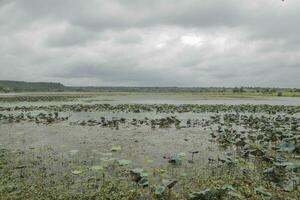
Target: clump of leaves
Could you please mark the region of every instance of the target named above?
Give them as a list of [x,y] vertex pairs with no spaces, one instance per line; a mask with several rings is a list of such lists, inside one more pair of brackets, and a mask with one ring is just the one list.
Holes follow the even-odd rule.
[[162,185],[158,185],[160,186],[155,187],[155,194],[156,196],[160,196],[165,192],[166,188],[166,187]]
[[169,158],[168,163],[175,165],[181,165],[182,163],[182,157],[179,155],[173,155]]
[[171,189],[175,186],[178,181],[174,179],[163,179],[162,182],[162,184],[158,186],[155,187],[155,195],[157,196],[161,196],[166,192],[167,188],[169,192],[169,197],[170,195]]
[[136,169],[131,169],[130,172],[131,177],[132,181],[136,182],[139,185],[145,187],[149,185],[148,178],[147,180],[148,175],[143,169],[139,168],[134,168]]

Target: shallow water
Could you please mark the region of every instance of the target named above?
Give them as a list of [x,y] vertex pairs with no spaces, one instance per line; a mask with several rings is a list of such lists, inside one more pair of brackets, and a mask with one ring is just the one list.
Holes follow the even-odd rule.
[[[2,142],[2,147],[13,149],[20,149],[24,150],[35,149],[38,151],[43,147],[50,147],[59,154],[71,157],[73,153],[87,154],[101,157],[101,153],[110,153],[113,145],[120,145],[122,149],[118,153],[114,153],[109,157],[114,157],[120,159],[127,159],[132,160],[137,167],[144,167],[159,166],[168,162],[162,157],[180,153],[186,153],[186,159],[189,159],[189,151],[193,151],[197,150],[201,152],[196,159],[202,162],[206,162],[209,157],[215,157],[220,153],[217,146],[209,141],[209,134],[205,131],[197,128],[177,130],[175,129],[157,129],[153,130],[144,127],[118,130],[113,130],[108,128],[94,127],[68,126],[69,125],[55,124],[50,126],[44,125],[36,125],[29,123],[22,123],[24,124],[0,125],[0,138]],[[152,160],[154,163],[148,163],[147,160]]]
[[[253,104],[258,105],[258,104],[281,105],[300,105],[300,97],[239,97],[225,97],[203,96],[200,94],[150,94],[136,94],[132,93],[126,94],[96,94],[85,94],[93,97],[88,97],[75,99],[71,101],[62,101],[54,102],[56,101],[48,102],[44,101],[40,102],[11,102],[7,103],[3,102],[0,102],[0,106],[28,106],[35,105],[40,106],[51,105],[74,104],[82,103],[83,104],[99,104],[103,103],[114,104],[211,104],[209,105],[218,104],[234,105],[247,104]],[[48,96],[57,95],[65,95],[62,93],[45,93],[41,95],[50,95]],[[4,94],[10,96],[18,96],[15,94]],[[24,96],[27,94],[19,94]],[[80,93],[77,94],[80,95]]]
[[[70,109],[62,109],[51,123],[41,117],[35,122],[35,117],[41,113],[55,115],[53,110],[31,110],[27,112],[19,111],[4,111],[0,113],[6,115],[18,115],[22,113],[29,116],[23,121],[0,121],[0,148],[6,149],[17,155],[9,157],[13,164],[7,169],[16,169],[11,171],[21,174],[20,178],[14,179],[13,184],[19,183],[23,178],[24,168],[28,178],[26,180],[29,187],[33,183],[40,185],[40,180],[47,181],[45,189],[53,183],[63,183],[64,190],[76,193],[82,189],[84,184],[90,183],[91,178],[97,180],[109,176],[126,180],[128,176],[128,170],[134,168],[143,168],[151,177],[151,186],[161,184],[161,169],[166,177],[178,178],[184,175],[177,185],[192,181],[200,172],[204,174],[215,174],[215,169],[220,168],[221,178],[225,177],[223,167],[228,165],[221,163],[229,156],[235,158],[240,148],[234,145],[223,147],[217,142],[222,133],[217,137],[216,133],[220,128],[235,131],[237,136],[244,132],[243,137],[253,133],[255,137],[259,134],[264,132],[247,123],[247,116],[252,115],[258,117],[257,126],[261,123],[268,128],[273,124],[281,125],[278,130],[285,130],[291,131],[291,122],[299,122],[299,118],[290,120],[300,115],[298,107],[292,107],[298,112],[288,112],[284,109],[277,112],[267,112],[273,109],[263,105],[267,110],[251,109],[237,113],[235,109],[220,112],[218,109],[200,112],[181,112],[175,108],[170,112],[145,111],[145,109],[138,113],[119,110],[95,111],[98,109],[86,109],[90,112],[74,112]],[[174,104],[225,104],[234,105],[245,104],[300,105],[300,98],[273,97],[269,98],[233,98],[205,97],[189,95],[148,95],[100,95],[87,98],[80,98],[74,101],[46,102],[30,102],[0,103],[0,106],[28,106],[72,104],[159,104],[163,103]],[[101,121],[101,116],[108,120],[124,118],[118,126],[112,125],[81,123],[79,122],[91,120]],[[160,126],[160,119],[173,116],[180,121],[180,125],[170,122],[170,126]],[[182,156],[182,164],[178,165],[169,164],[171,155]],[[288,123],[284,121],[276,122],[276,116],[289,117]],[[244,163],[240,163],[243,170],[233,170],[228,172],[231,177],[234,172],[247,172],[244,168]],[[67,174],[74,182],[70,190],[69,182],[64,179]],[[119,164],[120,160],[131,161],[126,167]],[[39,174],[45,169],[48,174],[47,180]],[[116,174],[112,169],[121,170],[127,174]],[[121,147],[117,152],[111,152],[114,146]],[[159,121],[152,128],[151,119]],[[223,117],[227,114],[231,114],[233,120]],[[94,166],[103,168],[99,171],[92,170]],[[138,120],[144,123],[131,123]],[[191,152],[197,152],[193,158]],[[253,170],[250,162],[248,168]],[[131,180],[127,180],[130,185],[132,185]],[[69,117],[67,120],[60,117]],[[251,190],[258,185],[254,184]],[[205,178],[205,183],[210,178]],[[233,163],[237,164],[236,158]],[[250,144],[250,140],[245,140]]]
[[195,96],[191,95],[185,95],[187,96],[179,95],[150,95],[138,95],[116,96],[104,96],[106,97],[101,96],[94,98],[94,102],[101,101],[105,101],[105,103],[116,104],[124,104],[126,103],[131,104],[135,103],[140,104],[226,104],[230,105],[249,104],[259,104],[282,105],[300,105],[300,97],[258,97],[236,98],[214,97],[208,97],[196,95]]

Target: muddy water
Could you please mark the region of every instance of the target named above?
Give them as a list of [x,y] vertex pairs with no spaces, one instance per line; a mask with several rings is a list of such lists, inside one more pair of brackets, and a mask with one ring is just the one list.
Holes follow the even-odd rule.
[[208,131],[202,130],[195,128],[176,130],[178,129],[152,129],[143,127],[130,129],[114,130],[107,128],[73,126],[58,124],[50,125],[34,125],[30,123],[24,123],[22,124],[0,125],[0,139],[2,147],[13,149],[20,149],[25,151],[31,149],[35,149],[38,151],[44,147],[50,147],[59,154],[70,157],[74,154],[93,158],[95,160],[99,160],[103,155],[110,154],[112,146],[121,146],[121,150],[108,156],[109,158],[133,160],[133,166],[146,168],[151,167],[155,167],[166,164],[167,160],[163,158],[175,154],[184,153],[186,159],[191,159],[190,151],[199,151],[200,153],[195,156],[195,160],[202,163],[206,163],[209,158],[217,158],[221,153],[216,145],[210,142]]
[[208,97],[197,95],[151,95],[148,94],[144,95],[137,95],[117,96],[119,95],[113,96],[98,96],[89,100],[95,102],[100,101],[104,101],[111,104],[121,104],[126,103],[133,104],[131,103],[146,104],[212,104],[210,105],[219,104],[235,105],[244,104],[259,104],[282,105],[300,105],[300,98],[296,97],[256,97],[236,98],[214,97]]
[[[26,151],[30,149],[39,152],[45,147],[51,148],[58,154],[71,159],[75,157],[82,159],[88,158],[101,164],[101,158],[106,157],[117,159],[125,159],[132,160],[134,166],[147,168],[153,166],[167,165],[167,160],[163,158],[175,154],[182,153],[186,155],[186,159],[190,159],[190,151],[199,151],[195,158],[197,162],[206,163],[209,157],[216,158],[225,152],[222,150],[218,149],[217,145],[210,142],[210,138],[209,131],[200,127],[176,130],[175,128],[159,129],[152,129],[148,126],[133,127],[135,126],[122,127],[120,130],[113,130],[109,128],[102,128],[98,126],[73,126],[69,123],[82,120],[97,119],[104,117],[108,119],[115,117],[119,118],[123,117],[127,119],[143,119],[146,117],[151,119],[174,116],[180,120],[195,119],[208,119],[213,114],[205,113],[158,114],[153,112],[139,113],[135,114],[131,113],[95,112],[68,112],[59,114],[63,116],[68,116],[70,120],[51,125],[37,125],[33,123],[5,124],[0,124],[0,147],[12,149],[22,149]],[[283,105],[300,105],[300,98],[279,97],[261,98],[234,98],[204,97],[197,95],[147,95],[97,95],[90,98],[81,98],[74,101],[63,102],[26,102],[0,103],[0,106],[17,106],[75,104],[81,103],[86,104],[104,103],[115,104],[131,104],[135,103],[144,104],[162,103],[175,104],[231,104],[235,105],[242,104],[260,104]],[[113,145],[121,146],[121,151],[111,154],[111,149]],[[32,113],[38,114],[42,111],[33,111]],[[42,152],[46,157],[48,152]]]

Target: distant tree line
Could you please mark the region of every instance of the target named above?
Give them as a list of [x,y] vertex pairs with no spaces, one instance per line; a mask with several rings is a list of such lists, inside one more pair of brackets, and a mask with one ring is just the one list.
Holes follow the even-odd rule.
[[13,81],[0,81],[0,92],[26,92],[45,91],[63,91],[65,90],[65,86],[60,83],[41,82],[31,82]]
[[232,90],[233,93],[237,93],[252,92],[260,93],[265,94],[273,94],[277,93],[277,96],[282,96],[283,94],[283,92],[298,93],[300,92],[300,89],[298,88],[269,88],[251,87],[234,87]]
[[11,89],[10,88],[6,88],[6,87],[0,85],[0,92],[5,93],[11,92]]
[[43,92],[52,91],[59,92],[63,91],[86,92],[146,92],[167,93],[171,92],[176,93],[184,92],[197,93],[219,93],[217,94],[234,93],[240,94],[247,93],[259,93],[269,95],[269,94],[274,95],[282,96],[283,94],[288,92],[293,93],[300,93],[300,88],[273,88],[251,87],[232,87],[234,88],[226,87],[165,87],[67,87],[60,83],[42,82],[32,82],[10,81],[0,81],[0,92]]

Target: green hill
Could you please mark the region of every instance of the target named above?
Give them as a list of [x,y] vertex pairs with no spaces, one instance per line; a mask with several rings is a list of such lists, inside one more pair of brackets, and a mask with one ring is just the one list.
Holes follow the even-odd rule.
[[63,91],[65,88],[65,86],[60,83],[44,82],[32,82],[14,81],[0,80],[0,92],[23,92],[42,91]]

